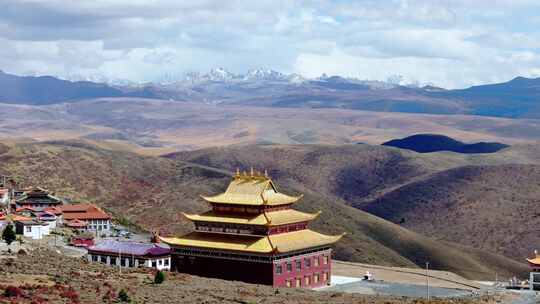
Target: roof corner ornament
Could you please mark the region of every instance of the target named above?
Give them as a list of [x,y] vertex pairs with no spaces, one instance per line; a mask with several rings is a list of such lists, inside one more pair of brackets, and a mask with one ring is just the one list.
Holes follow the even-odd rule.
[[267,169],[265,169],[264,171],[264,175],[267,179],[269,177]]
[[250,168],[250,176],[253,177],[254,175],[254,169],[252,165]]

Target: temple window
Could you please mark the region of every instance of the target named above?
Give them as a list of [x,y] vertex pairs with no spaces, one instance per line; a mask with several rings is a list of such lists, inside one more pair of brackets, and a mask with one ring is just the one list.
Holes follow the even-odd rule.
[[314,259],[314,266],[317,267],[318,267],[320,263],[319,258],[317,255]]
[[276,268],[276,274],[282,274],[282,267],[281,265],[277,265]]
[[297,260],[296,263],[296,270],[301,270],[302,266],[301,260]]
[[325,255],[324,257],[323,255],[323,264],[326,265],[327,265],[329,261],[329,257]]
[[323,280],[322,278],[323,282],[326,282],[328,279],[328,273],[324,272],[326,273],[323,273]]
[[295,281],[295,287],[301,287],[301,278],[296,278]]
[[288,262],[287,261],[286,266],[288,272],[292,272],[292,263]]
[[305,276],[304,281],[304,286],[306,286],[310,285],[310,278],[309,276]]
[[312,267],[311,266],[311,259],[309,258],[305,258],[304,263],[306,268]]
[[315,283],[318,283],[319,281],[319,274],[314,274],[313,278],[313,282]]

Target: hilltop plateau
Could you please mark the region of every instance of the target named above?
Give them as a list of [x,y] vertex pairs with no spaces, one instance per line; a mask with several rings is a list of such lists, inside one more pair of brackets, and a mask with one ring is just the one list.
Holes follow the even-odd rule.
[[[357,157],[356,172],[364,172],[368,183],[364,185],[365,194],[369,194],[378,184],[389,185],[401,184],[407,179],[430,172],[441,162],[429,163],[406,176],[394,175],[390,169],[399,171],[400,153],[388,148],[363,145],[353,145],[342,147],[308,146],[253,146],[214,149],[172,155],[168,158],[146,157],[131,153],[108,150],[80,142],[48,142],[50,143],[11,144],[0,156],[0,173],[9,173],[17,177],[22,185],[40,185],[55,190],[57,195],[79,200],[96,202],[117,216],[125,223],[129,222],[149,230],[159,230],[163,233],[182,233],[192,229],[188,221],[181,216],[180,212],[201,212],[208,208],[198,195],[221,192],[229,181],[230,175],[236,166],[247,167],[254,164],[258,168],[268,168],[282,191],[293,194],[304,193],[305,197],[296,206],[303,211],[323,211],[322,215],[313,225],[314,229],[333,234],[348,232],[345,239],[336,246],[336,258],[374,264],[401,266],[423,265],[426,260],[431,261],[432,268],[450,270],[469,278],[493,278],[495,273],[504,276],[525,273],[526,266],[495,253],[435,240],[421,235],[349,206],[343,198],[330,191],[336,180],[325,180],[326,174],[340,168],[336,159],[348,156]],[[356,189],[352,185],[363,179],[349,170],[336,175],[344,189]],[[365,195],[353,190],[350,197]],[[382,183],[384,176],[394,177]],[[374,165],[364,167],[368,162]],[[373,184],[369,185],[369,175]],[[341,163],[347,163],[346,157]],[[403,169],[412,167],[405,165]]]

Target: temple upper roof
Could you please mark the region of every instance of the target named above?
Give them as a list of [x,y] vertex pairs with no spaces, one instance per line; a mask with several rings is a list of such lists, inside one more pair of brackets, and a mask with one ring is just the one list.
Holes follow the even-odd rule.
[[218,213],[211,211],[201,214],[187,214],[183,213],[189,220],[196,221],[222,223],[253,225],[260,225],[275,226],[308,221],[314,220],[321,212],[310,214],[291,209],[283,210],[269,212],[265,212],[260,214],[230,214]]
[[270,178],[266,175],[256,174],[252,172],[251,174],[243,174],[237,173],[232,180],[224,193],[212,196],[202,196],[202,198],[211,203],[215,203],[230,204],[255,206],[260,205],[272,205],[270,206],[289,204],[293,203],[299,200],[303,196],[291,196],[278,192],[276,187]]
[[344,235],[332,236],[324,235],[308,229],[266,236],[257,236],[193,232],[182,237],[159,237],[162,241],[170,245],[175,246],[195,247],[199,248],[210,249],[227,250],[252,253],[268,254],[273,253],[285,253],[315,247],[330,245],[338,241]]

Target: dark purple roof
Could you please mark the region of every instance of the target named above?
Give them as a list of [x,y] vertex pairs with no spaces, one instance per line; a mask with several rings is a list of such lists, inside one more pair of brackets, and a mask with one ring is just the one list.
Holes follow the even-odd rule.
[[158,246],[154,244],[148,243],[144,243],[124,241],[109,240],[105,240],[97,244],[88,248],[88,252],[89,251],[118,254],[124,255],[145,256],[157,256],[170,255],[171,249]]

